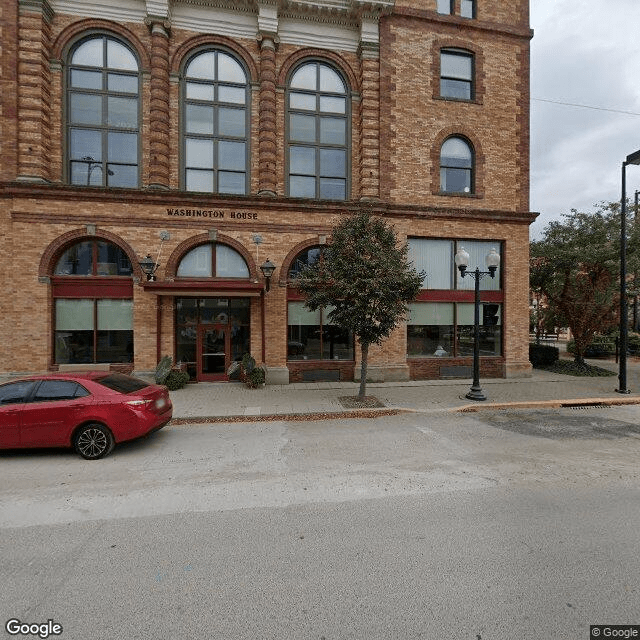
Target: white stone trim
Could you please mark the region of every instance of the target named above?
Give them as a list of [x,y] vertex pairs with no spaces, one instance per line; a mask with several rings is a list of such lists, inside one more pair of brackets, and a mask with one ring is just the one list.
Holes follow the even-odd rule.
[[144,0],[51,0],[51,5],[56,14],[64,14],[87,18],[98,18],[120,22],[127,22],[142,23],[147,14],[147,12]]

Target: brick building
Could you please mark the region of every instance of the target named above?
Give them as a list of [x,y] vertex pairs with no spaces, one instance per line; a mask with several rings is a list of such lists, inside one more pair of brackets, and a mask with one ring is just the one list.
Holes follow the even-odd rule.
[[[248,351],[267,366],[269,382],[357,377],[357,352],[351,336],[327,323],[326,314],[306,311],[294,283],[300,264],[317,259],[339,218],[364,206],[394,223],[400,238],[408,241],[415,264],[428,275],[407,320],[382,347],[371,351],[369,370],[374,381],[469,376],[472,354],[473,280],[459,278],[452,258],[462,245],[482,269],[486,252],[495,247],[502,259],[496,280],[482,280],[482,376],[528,375],[528,228],[535,216],[529,212],[529,0],[112,0],[5,0],[0,8],[1,88],[0,263],[5,293],[1,299],[0,373],[52,370],[97,364],[141,372],[152,370],[165,353],[186,364],[195,380],[222,380],[230,362]],[[146,256],[159,265],[150,280],[140,266]],[[269,260],[277,267],[268,287],[260,266]]]

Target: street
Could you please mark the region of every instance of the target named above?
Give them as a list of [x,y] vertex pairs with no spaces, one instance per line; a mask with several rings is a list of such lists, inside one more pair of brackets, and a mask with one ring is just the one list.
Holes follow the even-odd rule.
[[69,451],[3,452],[0,456],[0,517],[2,531],[0,612],[4,623],[11,618],[27,623],[59,622],[64,640],[113,638],[314,639],[431,639],[510,640],[514,638],[559,640],[588,639],[590,624],[639,624],[638,596],[640,568],[639,409],[632,407],[406,415],[335,421],[228,423],[168,427],[145,440],[123,445],[102,461],[87,462]]

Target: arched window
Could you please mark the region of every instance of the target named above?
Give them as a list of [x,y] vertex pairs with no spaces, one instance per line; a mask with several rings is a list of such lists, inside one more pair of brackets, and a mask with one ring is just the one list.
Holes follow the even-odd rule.
[[450,137],[442,144],[440,156],[440,188],[443,193],[472,193],[474,188],[473,183],[474,155],[470,143],[462,137]]
[[312,61],[297,67],[291,76],[287,89],[288,195],[292,197],[339,200],[346,200],[349,190],[349,115],[348,92],[346,82],[334,68],[322,62]]
[[132,266],[127,254],[115,244],[105,241],[85,240],[72,245],[63,252],[56,264],[54,275],[64,276],[68,275],[81,276],[132,276]]
[[292,279],[296,278],[302,271],[306,267],[316,263],[321,260],[326,247],[324,246],[315,246],[307,249],[298,254],[292,262],[289,271],[288,277]]
[[214,277],[219,278],[249,278],[249,269],[242,255],[229,246],[218,243],[207,243],[196,247],[184,255],[178,266],[177,277],[206,278]]
[[68,247],[57,260],[52,276],[54,303],[54,362],[60,364],[133,362],[133,317],[132,266],[126,253],[112,242],[90,239],[78,242]]
[[197,54],[186,63],[182,84],[183,108],[182,126],[183,138],[183,182],[185,190],[202,192],[228,194],[246,194],[248,190],[248,140],[249,88],[247,72],[237,59],[225,51],[217,50],[207,50]]
[[138,61],[132,50],[124,43],[109,35],[96,35],[82,40],[71,50],[67,79],[67,133],[69,182],[74,185],[113,187],[137,187],[139,183],[139,102],[140,81]]

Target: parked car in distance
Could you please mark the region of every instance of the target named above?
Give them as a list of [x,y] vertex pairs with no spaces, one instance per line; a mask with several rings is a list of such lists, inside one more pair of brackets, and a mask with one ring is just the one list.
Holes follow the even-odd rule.
[[144,436],[163,427],[171,420],[173,407],[166,387],[148,383],[141,379],[119,373],[100,371],[36,375],[0,384],[0,448],[73,447],[79,455],[87,459],[98,459],[108,455],[116,444]]

